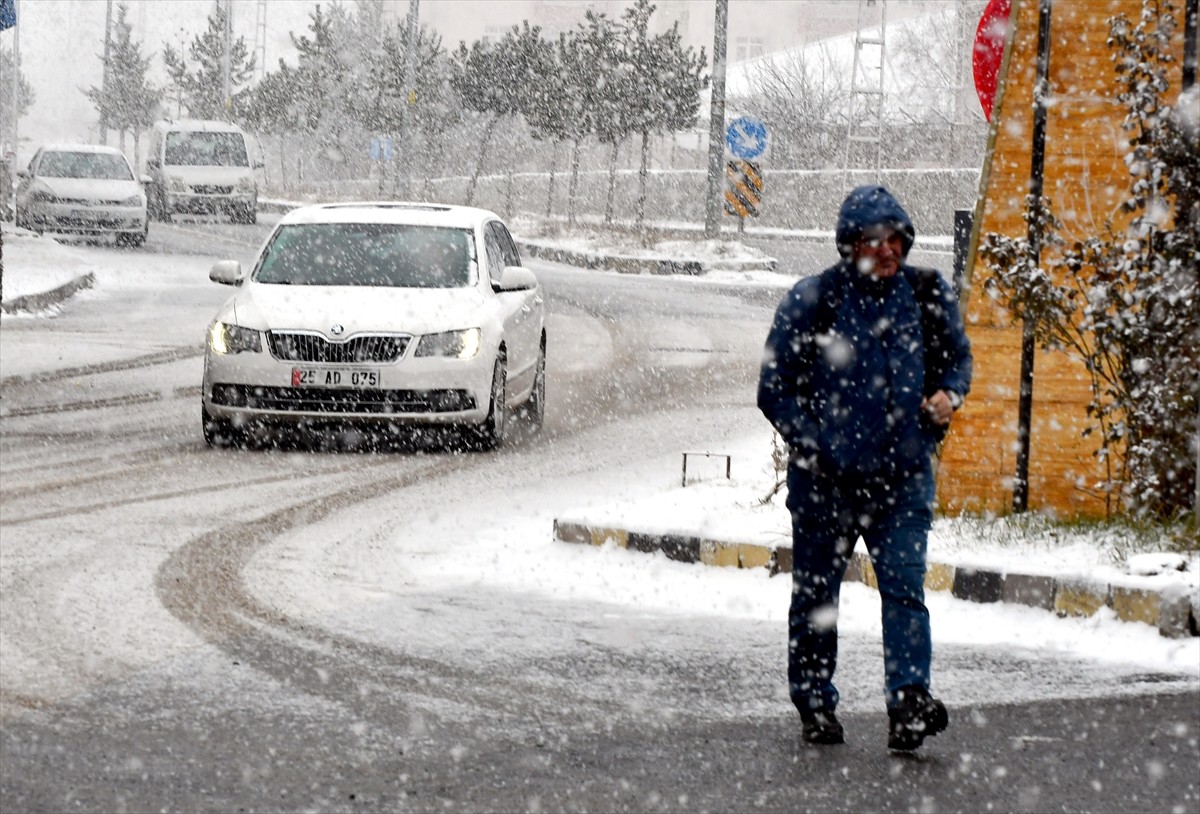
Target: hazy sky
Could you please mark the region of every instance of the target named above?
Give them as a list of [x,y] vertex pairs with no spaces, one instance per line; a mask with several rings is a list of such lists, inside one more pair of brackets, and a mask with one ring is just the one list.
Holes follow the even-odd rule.
[[[17,160],[27,159],[40,143],[48,141],[94,141],[97,137],[97,114],[82,90],[100,84],[106,0],[18,0],[21,62],[24,73],[36,91],[36,102],[20,123],[21,142]],[[155,83],[168,84],[161,56],[163,41],[170,42],[176,49],[207,29],[207,17],[213,8],[212,0],[125,0],[134,37],[142,42],[142,54],[151,56]],[[270,0],[267,5],[266,66],[272,69],[281,57],[289,58],[292,53],[288,31],[305,31],[315,0]],[[254,49],[258,2],[254,0],[234,0],[234,37],[244,37],[248,48]],[[15,29],[0,32],[0,42],[11,49]],[[114,0],[112,17],[116,18],[118,1]]]

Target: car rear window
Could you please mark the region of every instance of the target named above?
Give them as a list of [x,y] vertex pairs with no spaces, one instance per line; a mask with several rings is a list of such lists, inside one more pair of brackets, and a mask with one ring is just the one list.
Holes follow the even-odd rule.
[[44,152],[38,168],[38,174],[45,177],[115,180],[132,180],[132,175],[127,163],[123,157],[106,153],[63,151]]
[[395,224],[332,223],[283,225],[265,250],[253,277],[256,282],[274,284],[341,286],[371,286],[417,288],[454,288],[470,285],[474,252],[471,232],[463,229]]

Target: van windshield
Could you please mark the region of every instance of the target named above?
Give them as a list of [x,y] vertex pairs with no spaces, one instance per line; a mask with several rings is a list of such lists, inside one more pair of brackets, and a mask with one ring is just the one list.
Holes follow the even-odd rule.
[[207,132],[199,131],[185,132],[175,131],[166,133],[164,153],[164,164],[176,166],[230,166],[245,167],[249,166],[244,138],[240,133],[230,132]]

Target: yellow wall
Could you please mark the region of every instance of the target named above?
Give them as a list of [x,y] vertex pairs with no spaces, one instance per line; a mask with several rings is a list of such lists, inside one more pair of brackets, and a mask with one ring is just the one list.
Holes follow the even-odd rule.
[[[1024,238],[1028,229],[1022,218],[1030,178],[1039,4],[1036,0],[1014,0],[1008,49],[993,114],[989,157],[985,162],[967,271],[968,295],[964,313],[976,360],[973,388],[943,448],[938,498],[943,511],[976,510],[1004,512],[1011,507],[1016,458],[1021,328],[983,292],[988,271],[975,252],[983,234],[994,232]],[[1063,224],[1062,236],[1069,242],[1103,234],[1104,225],[1128,194],[1130,180],[1123,159],[1128,150],[1127,135],[1120,127],[1126,111],[1117,100],[1118,88],[1108,45],[1108,18],[1122,12],[1136,24],[1141,12],[1142,0],[1053,0],[1051,18],[1050,85],[1052,103],[1048,106],[1043,192]],[[1105,476],[1093,438],[1082,438],[1090,392],[1084,365],[1065,353],[1036,351],[1031,439],[1029,507],[1067,517],[1103,516],[1106,504],[1092,487]],[[1169,79],[1168,102],[1178,94],[1183,46],[1183,1],[1176,0],[1175,68]]]

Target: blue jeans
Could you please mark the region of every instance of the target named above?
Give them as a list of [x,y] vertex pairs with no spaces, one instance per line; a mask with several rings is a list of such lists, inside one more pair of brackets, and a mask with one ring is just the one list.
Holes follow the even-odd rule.
[[841,581],[857,539],[863,537],[876,575],[881,597],[886,696],[889,707],[894,703],[896,690],[916,684],[928,689],[930,680],[931,644],[929,617],[924,601],[927,538],[932,519],[934,483],[931,464],[916,472],[890,480],[833,480],[793,466],[788,469],[788,504],[793,520],[793,589],[789,617],[789,689],[792,700],[799,710],[834,710],[840,697],[832,681],[837,661],[837,612]]

